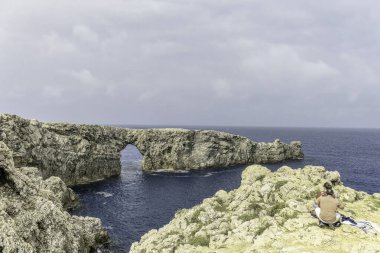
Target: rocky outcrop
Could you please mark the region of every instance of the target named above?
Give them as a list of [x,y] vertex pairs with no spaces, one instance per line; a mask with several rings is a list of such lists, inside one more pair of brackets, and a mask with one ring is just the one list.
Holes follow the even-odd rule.
[[36,120],[29,120],[13,115],[0,115],[0,139],[12,150],[15,163],[17,167],[32,166],[39,168],[44,178],[51,176],[58,176],[69,185],[86,183],[103,179],[107,177],[119,174],[121,169],[120,160],[120,152],[129,144],[135,145],[143,156],[143,170],[148,171],[171,170],[171,171],[197,169],[245,164],[277,162],[287,159],[303,159],[300,142],[283,143],[278,140],[272,143],[258,143],[241,136],[214,131],[175,129],[128,129],[105,126],[55,123],[43,123]]
[[120,152],[127,143],[128,136],[123,135],[128,133],[123,131],[109,127],[76,125],[64,124],[46,124],[33,120],[29,120],[13,115],[0,115],[0,138],[13,152],[14,163],[18,167],[27,166],[31,166],[39,168],[43,177],[58,176],[68,184],[71,185],[99,180],[120,173]]
[[0,252],[8,253],[15,252],[93,252],[96,247],[108,241],[108,236],[105,230],[101,226],[100,220],[96,218],[72,216],[65,210],[76,205],[77,201],[76,195],[71,189],[67,188],[63,181],[57,177],[53,177],[43,180],[38,169],[30,167],[15,168],[12,153],[4,143],[0,141]]
[[217,167],[223,167],[242,164],[265,163],[279,162],[288,159],[302,159],[301,143],[297,141],[292,142],[288,145],[276,140],[272,143],[258,143],[244,137],[223,132],[207,130],[165,129],[148,129],[138,131],[135,139],[132,143],[137,147],[144,156],[143,165],[144,171],[149,171],[170,170],[168,171],[199,169]]
[[338,196],[346,205],[342,213],[358,220],[367,220],[380,224],[380,194],[370,195],[364,192],[356,191],[341,184],[339,172],[331,172],[322,167],[310,166],[294,170],[288,167],[281,167],[278,171],[273,173],[266,168],[259,165],[247,167],[242,174],[241,185],[238,189],[228,192],[222,190],[217,192],[213,197],[205,199],[202,203],[190,209],[178,210],[171,222],[158,230],[152,230],[143,236],[140,241],[133,243],[130,253],[202,253],[285,252],[361,252],[372,253],[379,252],[380,246],[380,236],[371,231],[367,233],[357,228],[347,225],[343,225],[335,230],[319,227],[317,220],[311,216],[309,212],[317,194],[322,188],[324,182],[329,181],[334,184],[334,189]]

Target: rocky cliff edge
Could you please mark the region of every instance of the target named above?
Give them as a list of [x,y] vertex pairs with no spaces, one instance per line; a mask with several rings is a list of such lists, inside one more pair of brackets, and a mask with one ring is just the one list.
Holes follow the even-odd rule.
[[29,252],[93,252],[96,247],[108,241],[108,236],[105,230],[101,226],[100,220],[96,218],[72,216],[65,210],[76,205],[77,201],[77,197],[71,189],[67,188],[63,181],[57,177],[51,177],[45,180],[42,179],[40,172],[37,168],[29,167],[15,168],[11,150],[2,142],[0,142],[0,252],[7,253],[20,252],[18,253]]
[[274,173],[262,166],[256,165],[247,167],[242,174],[241,186],[237,189],[229,192],[219,191],[212,197],[206,199],[200,204],[190,209],[178,210],[171,222],[158,230],[152,230],[143,236],[140,241],[133,243],[130,253],[203,253],[284,252],[331,252],[335,253],[350,252],[380,252],[380,237],[373,229],[367,233],[360,229],[347,225],[343,225],[335,230],[319,227],[317,219],[312,217],[309,212],[315,200],[317,193],[323,190],[322,184],[327,181],[334,183],[334,189],[341,201],[347,204],[341,213],[352,217],[357,220],[366,220],[380,224],[380,194],[376,193],[372,195],[346,187],[341,183],[339,172],[331,172],[322,167],[307,166],[302,169],[292,169],[288,167],[282,167]]

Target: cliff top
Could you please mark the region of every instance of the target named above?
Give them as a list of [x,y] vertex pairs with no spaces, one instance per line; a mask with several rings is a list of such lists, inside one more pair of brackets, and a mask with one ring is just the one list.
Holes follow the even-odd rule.
[[200,204],[190,209],[185,209],[178,211],[170,223],[158,230],[152,230],[143,236],[140,241],[132,245],[131,252],[175,252],[180,253],[201,252],[205,253],[218,252],[312,252],[379,252],[380,246],[380,235],[375,235],[376,230],[371,230],[366,233],[361,229],[344,224],[334,230],[327,228],[319,227],[317,219],[312,217],[309,212],[315,200],[317,193],[323,190],[323,184],[327,181],[332,182],[336,193],[340,200],[347,205],[340,213],[352,217],[356,220],[366,220],[380,224],[380,194],[369,194],[346,187],[342,184],[339,173],[335,171],[328,171],[323,167],[307,166],[302,169],[292,169],[288,167],[282,167],[274,173],[262,166],[255,165],[247,167],[242,174],[241,186],[237,189],[229,192],[219,191],[212,197],[206,199]]

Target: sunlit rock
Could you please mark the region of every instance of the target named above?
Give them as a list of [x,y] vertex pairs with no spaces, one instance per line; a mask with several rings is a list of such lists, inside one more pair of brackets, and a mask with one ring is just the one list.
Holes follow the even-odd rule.
[[345,224],[334,230],[319,227],[317,219],[312,217],[309,212],[315,200],[317,193],[323,190],[323,184],[327,181],[334,183],[334,190],[346,206],[341,212],[358,220],[366,220],[380,224],[380,201],[378,193],[372,195],[345,187],[341,181],[339,173],[335,171],[327,171],[324,167],[316,166],[307,166],[302,169],[293,169],[283,166],[276,172],[272,172],[260,165],[248,166],[243,172],[241,184],[239,188],[229,192],[219,191],[212,197],[206,199],[200,204],[189,209],[179,210],[171,222],[158,230],[151,231],[144,235],[139,242],[133,243],[130,253],[150,252],[203,253],[219,252],[223,253],[280,252],[370,252],[379,252],[380,246],[380,235],[375,234],[375,230],[366,233],[362,230]]

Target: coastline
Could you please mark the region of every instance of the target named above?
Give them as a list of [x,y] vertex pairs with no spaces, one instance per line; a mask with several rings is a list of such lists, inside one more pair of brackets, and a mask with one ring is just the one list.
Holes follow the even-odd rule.
[[[244,207],[238,211],[239,215],[231,215],[229,212],[234,210],[229,208],[229,202],[232,198],[228,197],[227,203],[220,202],[219,198],[223,198],[229,195],[234,195],[233,192],[239,192],[239,189],[244,185],[243,184],[238,188],[229,192],[220,191],[213,197],[205,199],[202,204],[207,203],[211,205],[211,210],[208,206],[207,212],[214,213],[222,211],[221,217],[231,217],[225,220],[231,229],[231,226],[235,226],[230,233],[223,231],[222,234],[228,237],[213,238],[214,234],[208,234],[208,225],[203,223],[197,224],[198,230],[185,236],[179,236],[180,240],[176,240],[171,242],[176,248],[180,248],[178,252],[188,252],[186,251],[195,252],[212,252],[216,250],[223,252],[223,250],[234,252],[237,250],[241,250],[241,252],[252,250],[257,250],[254,248],[258,245],[257,241],[255,246],[252,246],[252,240],[263,240],[268,242],[268,236],[266,230],[271,231],[275,228],[280,230],[276,232],[282,232],[281,236],[291,236],[292,238],[295,236],[299,236],[290,225],[284,225],[287,223],[277,217],[277,216],[290,218],[290,220],[298,220],[302,225],[301,229],[305,229],[306,233],[310,233],[310,232],[318,234],[320,231],[316,230],[315,224],[307,217],[302,214],[302,206],[311,205],[307,202],[312,200],[309,195],[305,196],[305,202],[299,201],[300,196],[294,199],[297,203],[296,211],[297,209],[301,213],[295,213],[287,208],[293,209],[291,208],[295,206],[284,206],[284,202],[282,198],[277,196],[274,202],[269,201],[269,199],[259,198],[254,201],[262,204],[265,210],[271,210],[273,211],[269,216],[262,210],[258,210],[258,214],[255,214],[257,206],[250,206],[251,203],[247,205],[244,201],[246,199],[242,198],[238,201],[235,201],[235,205]],[[250,174],[260,173],[265,174],[265,176],[261,175],[256,180],[250,181],[249,185],[254,185],[256,181],[261,181],[268,180],[264,185],[269,185],[268,191],[270,195],[277,195],[274,193],[276,189],[281,193],[283,187],[287,187],[290,183],[294,189],[299,192],[306,187],[306,191],[312,190],[316,191],[319,186],[320,188],[320,181],[313,181],[314,184],[301,185],[298,181],[307,174],[312,177],[316,172],[317,178],[327,178],[332,175],[339,180],[336,180],[339,183],[336,185],[337,189],[346,192],[342,195],[350,204],[358,204],[359,209],[364,210],[363,212],[368,220],[379,222],[378,221],[377,217],[371,216],[365,208],[368,204],[372,209],[377,208],[378,202],[379,194],[370,195],[362,192],[358,192],[343,186],[340,182],[340,175],[333,172],[327,172],[322,167],[313,166],[306,169],[307,173],[302,173],[299,175],[293,173],[292,170],[286,167],[280,169],[279,174],[283,173],[287,174],[286,181],[291,181],[287,183],[281,182],[286,180],[277,181],[276,176],[274,180],[272,173],[267,170],[260,166],[254,168],[256,169],[248,169],[252,167],[245,169],[250,171],[249,173],[243,172],[243,178]],[[69,208],[73,207],[76,204],[75,195],[70,189],[66,187],[60,179],[56,177],[52,177],[44,179],[54,186],[50,186],[50,188],[54,189],[54,193],[49,193],[49,196],[61,196],[60,202],[54,202],[58,207],[63,213]],[[165,234],[165,226],[154,233],[150,232],[143,236],[139,242],[135,242],[133,247],[131,248],[131,252],[144,252],[144,248],[146,252],[165,252],[166,248],[163,248],[157,240],[157,236],[159,237],[161,233]],[[102,227],[99,219],[87,217],[83,219],[93,224],[98,224],[94,227],[98,228],[93,231],[79,232],[86,235],[95,238],[94,234],[104,234],[99,238],[104,238],[100,241],[92,241],[92,246],[85,246],[91,249],[99,246],[104,243],[108,242],[108,237],[105,230]],[[313,247],[318,249],[317,245],[313,245],[303,244],[298,241],[292,242],[289,240],[282,241],[280,237],[277,238],[280,238],[278,241],[272,239],[271,237],[270,241],[275,243],[279,247],[283,247],[287,246],[292,247],[299,249],[303,247],[313,253]],[[14,170],[21,172],[21,175],[26,173],[29,177],[34,178],[39,182],[43,182],[41,177],[42,175],[40,170],[31,168],[27,169],[19,168]],[[187,212],[191,213],[193,209],[197,209],[198,205],[187,210],[178,211],[174,219],[168,225],[175,223],[179,220],[180,223],[185,223],[190,226],[194,226],[190,223],[190,225],[187,218],[183,219]],[[246,227],[251,227],[252,231],[243,231],[241,235],[243,238],[235,238],[234,235],[236,232],[240,233],[241,226]],[[360,232],[363,231],[349,230],[349,232],[364,240],[365,240]],[[258,190],[260,192],[261,188],[252,189],[252,187],[244,190],[250,192],[254,197]],[[74,221],[80,224],[83,218],[78,219],[74,216],[68,219],[73,219],[73,221],[66,221],[70,224]],[[165,239],[169,240],[173,239],[172,236],[176,234],[172,230],[170,236],[164,235]],[[253,232],[256,228],[260,228],[262,233],[258,236]],[[346,249],[350,247],[355,248],[355,245],[350,244],[341,252],[350,252]],[[275,227],[269,226],[264,229],[261,225],[269,223]],[[5,202],[8,203],[10,199],[14,198],[12,194],[10,194]],[[352,213],[347,213],[353,215],[359,211],[355,209],[351,209]],[[28,126],[33,126],[36,124],[33,120],[29,122]],[[34,187],[37,193],[41,191],[38,187]],[[83,248],[77,249],[80,253],[86,249]],[[375,240],[370,242],[377,246],[377,241]],[[356,245],[361,245],[362,241],[356,241]],[[40,210],[35,210],[35,214],[37,217]],[[15,227],[11,228],[15,231],[21,228]],[[268,251],[269,249],[264,247],[259,249]],[[274,210],[273,207],[280,212],[278,215]],[[347,229],[340,235],[344,236],[347,231]],[[365,248],[371,253],[372,248]],[[164,173],[166,172],[161,172],[153,171],[153,173]],[[29,197],[25,197],[22,201],[26,201]],[[293,184],[294,180],[299,183],[295,185]],[[197,211],[199,216],[203,212]],[[184,230],[183,227],[176,232]],[[10,207],[4,207],[6,211]],[[242,219],[248,219],[242,223]],[[212,229],[217,231],[219,227]],[[159,241],[165,241],[162,237]],[[249,225],[243,224],[247,221]],[[12,183],[7,183],[7,185],[12,185]],[[66,196],[63,201],[62,196]],[[154,244],[149,242],[156,241]],[[164,130],[167,131],[172,132],[172,130]],[[39,186],[44,183],[38,183]],[[53,199],[58,197],[49,197]],[[216,202],[213,200],[216,196]],[[20,209],[22,213],[25,210]],[[230,218],[234,216],[236,217],[234,219]],[[209,240],[207,245],[206,239]],[[57,189],[57,185],[59,185],[59,189]],[[229,220],[232,224],[228,224]],[[5,223],[9,228],[9,224]],[[290,230],[284,232],[285,229]],[[246,240],[247,238],[251,238],[250,240]],[[292,252],[290,248],[288,252]],[[28,134],[33,135],[33,132]],[[60,209],[60,204],[63,208]],[[279,223],[275,224],[280,219]],[[11,246],[7,245],[8,249]],[[273,174],[277,176],[276,172]],[[197,234],[196,238],[193,236]],[[220,242],[224,240],[225,238],[225,242]],[[74,134],[71,136],[75,136],[75,132]],[[305,237],[305,234],[301,235]],[[219,238],[221,241],[218,242]],[[285,215],[284,217],[280,215]],[[259,219],[258,221],[254,219]],[[69,227],[70,225],[65,225]],[[54,233],[52,235],[54,238]],[[199,221],[195,222],[199,223]]]
[[[68,186],[89,183],[120,174],[120,152],[127,144],[134,143],[144,156],[143,167],[144,172],[154,172],[162,168],[172,172],[187,170],[229,166],[256,162],[263,163],[282,161],[288,159],[302,159],[301,143],[296,141],[286,144],[276,139],[273,143],[258,143],[241,136],[215,131],[176,129],[124,129],[91,125],[79,125],[63,123],[42,123],[36,120],[29,120],[13,115],[4,115],[0,116],[1,165],[1,197],[4,204],[0,206],[3,217],[1,225],[7,233],[1,237],[0,248],[6,253],[14,250],[41,251],[49,251],[56,249],[65,252],[90,252],[109,241],[109,237],[98,218],[70,216],[66,211],[78,204],[77,196]],[[15,213],[6,211],[15,207],[12,203],[16,199],[20,203]],[[49,205],[47,209],[34,203],[37,199],[43,205]],[[21,236],[27,233],[31,236]],[[28,207],[31,202],[33,207]]]

